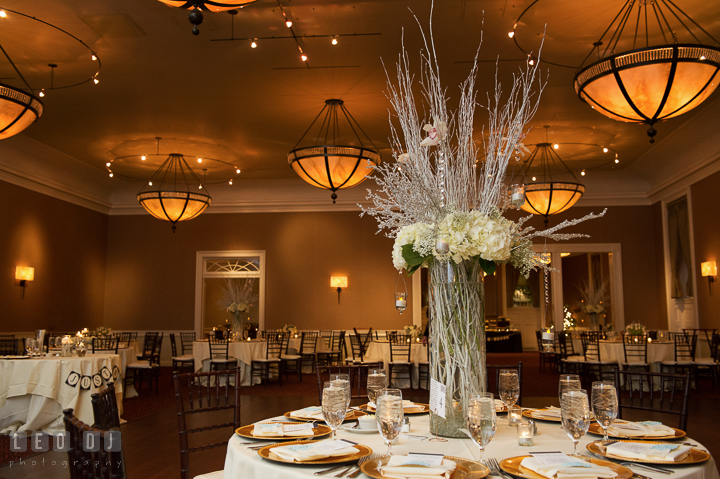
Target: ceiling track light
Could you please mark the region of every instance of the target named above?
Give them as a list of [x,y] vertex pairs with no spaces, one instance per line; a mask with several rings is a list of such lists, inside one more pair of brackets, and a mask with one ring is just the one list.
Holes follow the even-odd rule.
[[168,6],[189,10],[188,17],[189,22],[193,25],[192,34],[198,36],[200,32],[198,26],[203,23],[204,18],[202,10],[213,13],[235,10],[257,1],[258,0],[157,0]]

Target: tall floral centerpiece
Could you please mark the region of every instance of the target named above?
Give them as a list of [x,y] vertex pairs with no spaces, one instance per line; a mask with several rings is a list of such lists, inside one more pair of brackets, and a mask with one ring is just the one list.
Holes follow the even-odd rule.
[[597,286],[594,281],[584,282],[580,290],[583,299],[582,311],[590,318],[591,330],[599,330],[601,314],[603,318],[608,304],[605,298],[605,292],[608,287],[608,282],[604,281],[601,286]]
[[244,330],[243,315],[248,313],[250,309],[258,300],[259,296],[256,292],[255,284],[258,279],[250,278],[240,279],[232,278],[234,279],[227,278],[225,286],[222,291],[222,298],[218,304],[232,315],[232,331],[233,333],[242,335]]
[[[536,80],[537,64],[528,64],[515,75],[509,94],[504,99],[498,82],[493,97],[488,96],[489,125],[483,138],[485,158],[479,165],[473,126],[476,101],[475,79],[478,72],[477,57],[466,80],[460,86],[459,106],[456,111],[449,111],[446,89],[441,85],[432,32],[427,36],[422,31],[425,41],[420,60],[420,86],[424,100],[418,109],[414,95],[415,79],[407,52],[403,51],[398,60],[396,80],[388,80],[388,96],[399,124],[399,130],[390,123],[394,162],[387,162],[375,167],[376,174],[371,177],[379,187],[368,191],[369,206],[362,206],[363,212],[376,218],[379,228],[395,239],[392,255],[394,266],[410,275],[421,267],[429,267],[430,343],[431,378],[445,386],[445,414],[431,414],[431,430],[438,435],[461,437],[470,397],[486,389],[483,273],[493,273],[498,262],[509,262],[527,275],[535,267],[548,267],[533,250],[532,238],[543,237],[559,240],[582,236],[556,233],[560,229],[600,215],[592,214],[539,231],[523,226],[528,217],[515,222],[502,216],[506,209],[523,203],[525,198],[510,198],[505,180],[508,163],[521,150],[526,124],[537,109],[543,82]],[[423,119],[418,111],[426,112]]]

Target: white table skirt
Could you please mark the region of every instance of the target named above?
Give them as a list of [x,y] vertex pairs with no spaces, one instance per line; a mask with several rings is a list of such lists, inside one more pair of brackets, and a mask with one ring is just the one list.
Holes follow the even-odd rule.
[[[247,386],[251,385],[251,364],[253,359],[262,359],[266,357],[267,343],[264,341],[240,341],[229,343],[228,356],[238,359],[238,364],[241,374],[241,386]],[[210,370],[210,356],[209,343],[206,341],[195,341],[193,344],[193,355],[195,363],[196,372],[202,371],[206,372]],[[261,378],[256,378],[258,384]]]
[[94,422],[91,400],[91,395],[104,388],[107,382],[114,381],[116,385],[116,392],[119,411],[122,414],[122,395],[121,356],[112,354],[99,354],[78,358],[49,357],[14,360],[0,360],[0,429],[4,432],[17,430],[22,431],[43,431],[50,432],[64,428],[62,421],[62,409],[73,408],[75,416],[87,424]]
[[[390,381],[389,370],[389,364],[391,359],[390,352],[390,343],[382,341],[373,341],[368,346],[365,356],[365,361],[383,361],[385,370],[388,375],[388,381]],[[410,361],[412,364],[412,387],[417,388],[419,384],[419,375],[418,364],[428,362],[428,347],[416,342],[411,345]],[[394,382],[393,387],[404,388],[411,387],[406,379],[401,379]]]
[[[280,479],[314,477],[313,473],[331,466],[291,465],[283,464],[263,459],[257,453],[239,444],[247,440],[234,434],[228,445],[224,470],[224,479]],[[523,447],[518,445],[516,429],[507,425],[506,415],[500,415],[497,420],[498,428],[494,438],[486,448],[485,457],[501,460],[511,457],[542,451],[560,451],[571,455],[573,449],[572,441],[557,423],[537,422],[540,435],[534,437],[534,447]],[[401,455],[411,452],[442,454],[476,460],[481,457],[477,446],[469,439],[451,439],[442,443],[427,440],[417,441],[401,435],[399,440],[400,444],[393,446],[393,453]],[[683,466],[674,468],[673,479],[720,479],[714,459],[712,458],[706,462],[696,466]],[[338,434],[338,439],[347,439],[368,446],[375,452],[384,453],[387,448],[379,434],[355,434],[340,430]],[[429,437],[429,416],[411,417],[411,430],[409,434]],[[588,434],[580,440],[579,452],[584,455],[591,455],[586,448],[587,444],[602,437]],[[666,475],[638,469],[639,473],[654,479],[668,479]]]

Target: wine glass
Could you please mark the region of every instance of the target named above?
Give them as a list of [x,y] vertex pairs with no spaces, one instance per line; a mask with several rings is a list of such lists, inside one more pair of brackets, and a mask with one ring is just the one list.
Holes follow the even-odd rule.
[[386,388],[386,381],[387,377],[384,369],[370,369],[368,373],[367,382],[367,393],[369,401],[377,406],[376,400],[378,392]]
[[404,417],[404,413],[402,393],[399,389],[385,389],[377,393],[376,402],[376,421],[379,432],[383,437],[388,447],[386,456],[392,456],[392,448],[391,444],[400,433],[403,425]]
[[28,356],[33,356],[34,354],[35,344],[36,340],[31,338],[27,338],[25,341],[25,348]]
[[606,381],[597,381],[592,383],[592,394],[591,398],[592,406],[592,411],[598,424],[602,427],[604,432],[603,443],[608,442],[608,428],[616,418],[618,413],[618,399],[616,389],[613,383]]
[[561,400],[561,415],[563,428],[572,440],[574,445],[574,450],[573,455],[578,455],[577,447],[580,438],[584,437],[589,427],[590,421],[590,409],[587,394],[585,390],[577,389],[571,389],[563,392]]
[[480,450],[481,460],[484,454],[484,450],[494,436],[496,431],[497,425],[494,397],[492,393],[481,393],[470,398],[468,407],[467,428],[473,441]]
[[580,376],[576,374],[564,374],[560,375],[558,391],[558,398],[561,400],[564,391],[574,389],[581,389],[581,385]]
[[336,440],[336,431],[343,422],[345,418],[347,409],[346,393],[344,388],[339,386],[334,381],[329,381],[324,383],[322,402],[323,415],[326,423],[332,430],[332,438]]
[[511,416],[510,411],[519,398],[520,390],[518,371],[514,369],[501,369],[499,375],[499,392],[500,398],[506,406],[508,411],[508,422],[510,423]]
[[335,383],[339,387],[343,388],[346,394],[346,402],[347,404],[346,409],[349,409],[350,404],[351,400],[351,387],[350,378],[349,374],[343,373],[334,373],[330,375],[330,381]]

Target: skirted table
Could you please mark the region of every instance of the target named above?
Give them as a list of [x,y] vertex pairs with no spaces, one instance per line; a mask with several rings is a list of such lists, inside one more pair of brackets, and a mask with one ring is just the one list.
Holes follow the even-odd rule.
[[[411,384],[407,384],[407,380],[396,380],[394,387],[403,388],[407,388],[411,386],[418,389],[419,383],[419,363],[428,363],[428,347],[419,342],[412,342],[411,349],[410,360],[412,367]],[[389,369],[389,364],[391,360],[390,349],[390,343],[386,341],[373,341],[368,344],[367,350],[364,356],[366,362],[371,362],[382,361],[390,382]]]
[[[238,359],[238,367],[241,373],[241,385],[246,386],[251,385],[251,364],[253,359],[262,359],[266,357],[267,343],[262,340],[253,340],[249,341],[245,341],[229,342],[228,356]],[[205,371],[209,371],[210,367],[210,353],[208,341],[195,341],[193,344],[193,355],[196,372]],[[260,378],[256,378],[256,383],[260,383]]]
[[4,433],[14,431],[39,431],[52,432],[64,429],[62,410],[73,407],[75,416],[87,424],[92,424],[94,420],[90,395],[104,389],[107,382],[114,381],[115,385],[119,412],[122,413],[122,391],[121,356],[113,354],[97,354],[84,357],[50,357],[0,360],[0,430]]

